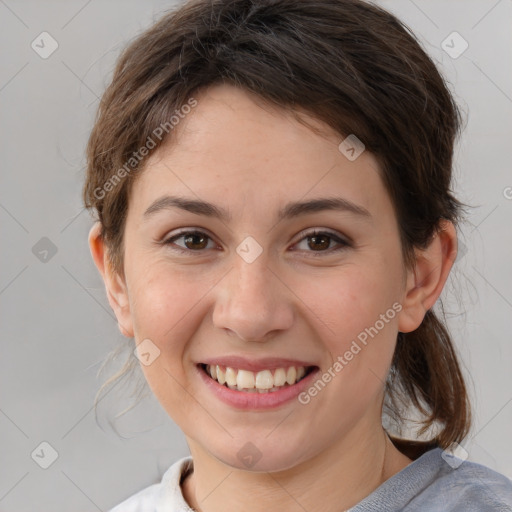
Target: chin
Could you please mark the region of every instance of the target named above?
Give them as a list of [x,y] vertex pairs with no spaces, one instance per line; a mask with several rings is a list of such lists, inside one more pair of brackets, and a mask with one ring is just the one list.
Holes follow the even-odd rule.
[[288,470],[304,462],[309,458],[307,453],[304,449],[304,444],[299,443],[295,446],[290,446],[286,447],[284,442],[277,444],[264,438],[257,440],[251,441],[247,435],[244,440],[231,440],[231,446],[227,447],[225,446],[213,450],[209,450],[211,455],[221,462],[235,469],[254,472],[276,472]]

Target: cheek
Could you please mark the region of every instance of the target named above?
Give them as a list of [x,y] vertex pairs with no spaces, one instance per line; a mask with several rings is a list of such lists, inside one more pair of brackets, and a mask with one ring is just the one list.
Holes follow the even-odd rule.
[[168,265],[150,263],[151,271],[140,274],[137,279],[131,295],[131,311],[134,324],[135,336],[138,341],[148,337],[158,346],[161,351],[172,351],[177,349],[176,345],[173,341],[183,340],[183,331],[189,325],[195,309],[209,288],[209,281],[205,279],[195,279],[191,273],[181,274],[170,269]]
[[389,273],[375,265],[373,269],[353,265],[334,269],[330,273],[323,272],[304,280],[303,276],[298,277],[293,288],[307,307],[314,315],[315,321],[330,340],[331,349],[338,347],[342,350],[359,334],[379,320],[381,314],[385,314],[387,310],[391,308],[397,297],[396,289],[389,277]]
[[[296,293],[302,298],[313,314],[309,313],[311,320],[317,327],[323,345],[330,353],[330,360],[326,360],[323,370],[326,379],[333,383],[326,386],[331,390],[324,396],[326,401],[334,406],[331,413],[335,416],[351,410],[356,417],[381,390],[386,379],[395,344],[397,328],[397,292],[390,273],[375,265],[366,268],[353,266],[338,269],[330,275],[314,279],[315,285],[311,287],[301,286]],[[317,406],[325,402],[321,398]]]
[[189,386],[189,369],[185,367],[187,344],[196,331],[200,321],[200,302],[211,286],[205,279],[200,282],[189,275],[186,278],[170,270],[168,265],[150,264],[151,271],[140,275],[137,286],[133,287],[131,306],[135,337],[138,344],[147,338],[157,347],[158,355],[151,364],[145,365],[141,362],[141,368],[152,391],[165,410],[178,424],[182,424],[189,415],[194,413],[193,401],[188,393],[184,392]]

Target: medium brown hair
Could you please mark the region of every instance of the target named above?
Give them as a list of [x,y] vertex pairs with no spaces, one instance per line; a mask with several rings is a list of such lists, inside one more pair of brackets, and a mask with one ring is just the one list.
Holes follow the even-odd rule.
[[[460,113],[441,75],[410,30],[393,15],[374,5],[358,0],[201,0],[188,2],[163,16],[158,22],[135,39],[120,56],[111,81],[102,98],[87,149],[87,172],[83,192],[84,206],[95,210],[114,270],[123,276],[123,237],[130,191],[145,162],[133,159],[151,138],[153,150],[174,136],[171,129],[160,139],[154,134],[201,89],[217,83],[229,83],[256,94],[260,99],[290,111],[303,110],[335,129],[341,135],[355,134],[378,160],[382,179],[392,200],[399,225],[404,268],[414,267],[414,248],[426,248],[445,218],[457,225],[464,205],[451,192],[453,147],[460,128]],[[431,440],[444,448],[467,437],[471,422],[469,398],[450,335],[438,316],[430,309],[419,328],[409,333],[399,333],[390,375],[386,387],[386,405],[391,416],[401,423],[400,403],[412,405],[422,416],[420,435],[437,424],[439,431]]]

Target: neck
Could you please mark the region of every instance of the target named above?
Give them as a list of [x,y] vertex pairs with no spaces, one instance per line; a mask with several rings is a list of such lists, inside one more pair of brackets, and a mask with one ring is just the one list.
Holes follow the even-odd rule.
[[[338,442],[314,457],[286,470],[273,472],[255,472],[239,470],[223,463],[206,452],[192,440],[188,440],[194,464],[194,471],[182,484],[183,495],[191,507],[198,512],[219,512],[236,507],[243,508],[245,512],[252,512],[264,510],[296,511],[298,507],[307,510],[316,510],[321,502],[323,512],[338,512],[354,506],[392,476],[413,462],[394,446],[381,426],[372,435],[362,434],[357,428]],[[258,499],[247,499],[256,495]]]

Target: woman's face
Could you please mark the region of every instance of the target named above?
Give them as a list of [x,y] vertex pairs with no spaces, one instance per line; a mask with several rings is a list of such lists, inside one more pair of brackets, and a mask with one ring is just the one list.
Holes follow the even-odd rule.
[[[218,85],[197,96],[198,105],[174,128],[177,139],[148,157],[146,167],[130,194],[125,236],[126,309],[117,315],[125,330],[141,345],[142,369],[153,392],[190,441],[218,459],[235,467],[274,470],[290,468],[331,448],[342,439],[360,440],[381,428],[381,407],[384,387],[402,317],[400,310],[405,291],[398,226],[393,207],[380,177],[376,160],[366,150],[352,162],[338,146],[343,139],[318,121],[308,120],[326,133],[319,136],[284,111],[259,107],[249,94],[227,85]],[[242,386],[278,387],[278,391],[251,392],[228,388],[207,376],[201,364],[216,363]],[[190,207],[171,206],[150,208],[166,196],[178,197]],[[282,385],[283,375],[294,383],[293,367],[306,366],[306,377],[294,385]],[[305,207],[297,205],[323,199],[338,203]]]

